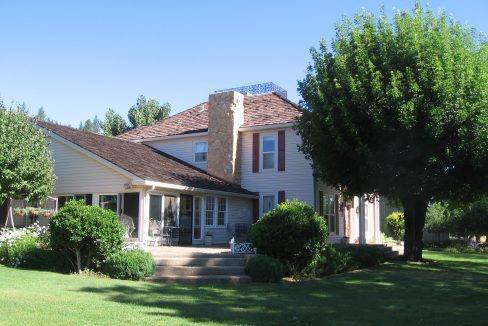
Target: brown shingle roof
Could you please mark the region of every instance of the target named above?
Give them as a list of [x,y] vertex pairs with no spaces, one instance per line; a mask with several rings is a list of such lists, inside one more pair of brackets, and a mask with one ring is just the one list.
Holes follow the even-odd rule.
[[[148,126],[141,127],[127,132],[118,137],[129,140],[137,140],[149,138],[177,135],[207,131],[208,127],[208,103],[206,102]],[[267,125],[288,123],[293,122],[296,117],[300,115],[300,111],[297,105],[275,93],[268,93],[259,95],[246,95],[244,98],[244,122],[242,127],[251,127]]]
[[120,139],[82,131],[69,127],[43,122],[36,122],[40,127],[44,128],[98,156],[137,176],[142,179],[190,187],[235,193],[254,195],[255,194],[237,185],[226,182],[165,153],[156,150],[146,145]]

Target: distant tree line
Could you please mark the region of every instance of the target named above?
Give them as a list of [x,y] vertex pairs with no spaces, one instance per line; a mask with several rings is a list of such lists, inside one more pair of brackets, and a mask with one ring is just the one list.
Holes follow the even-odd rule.
[[140,95],[134,105],[130,107],[127,115],[128,123],[121,115],[110,108],[107,109],[104,119],[100,121],[97,116],[84,122],[80,122],[79,128],[80,130],[89,131],[97,133],[102,133],[109,136],[117,136],[129,130],[143,126],[152,124],[157,121],[163,120],[169,116],[171,109],[169,103],[164,103],[160,104],[157,100],[151,99],[148,100],[144,95]]

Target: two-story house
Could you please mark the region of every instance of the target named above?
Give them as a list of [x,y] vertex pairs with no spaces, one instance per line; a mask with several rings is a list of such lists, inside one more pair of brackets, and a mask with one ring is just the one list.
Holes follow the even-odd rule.
[[368,202],[364,197],[344,202],[336,190],[315,179],[310,163],[298,149],[301,140],[292,127],[301,109],[286,98],[286,93],[270,84],[217,92],[209,95],[208,101],[151,125],[132,130],[116,138],[99,135],[49,123],[38,123],[51,139],[51,147],[55,159],[56,193],[60,205],[70,198],[80,198],[91,204],[115,210],[129,229],[127,235],[147,244],[160,235],[161,226],[178,228],[180,244],[202,244],[206,235],[211,235],[214,243],[227,243],[238,225],[249,225],[284,200],[299,199],[314,207],[328,222],[331,242],[380,243],[380,216],[378,199]]

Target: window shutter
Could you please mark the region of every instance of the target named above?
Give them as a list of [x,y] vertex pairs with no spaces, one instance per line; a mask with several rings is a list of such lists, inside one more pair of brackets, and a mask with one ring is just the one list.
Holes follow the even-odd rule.
[[339,195],[336,194],[334,198],[335,212],[336,212],[335,217],[335,234],[338,235],[339,235],[339,199]]
[[257,199],[253,199],[252,204],[252,218],[254,224],[259,218],[259,200]]
[[322,216],[324,216],[324,207],[323,192],[321,191],[319,191],[319,214]]
[[280,130],[279,132],[278,130],[278,171],[285,171],[285,132],[284,130]]
[[253,135],[252,160],[252,172],[254,173],[258,173],[259,171],[259,165],[260,141],[260,134],[258,133],[254,133]]
[[278,204],[285,202],[286,198],[285,197],[285,191],[279,191],[278,194]]

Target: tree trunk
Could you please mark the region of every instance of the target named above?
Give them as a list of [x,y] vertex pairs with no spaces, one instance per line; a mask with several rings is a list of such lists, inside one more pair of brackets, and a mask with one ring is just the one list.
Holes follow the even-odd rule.
[[80,274],[82,273],[81,262],[81,255],[80,250],[76,250],[76,263],[77,273]]
[[415,195],[402,198],[401,200],[404,208],[405,229],[404,246],[404,258],[409,261],[422,261],[422,254],[423,244],[422,240],[426,214],[428,204],[428,200],[426,196]]
[[9,207],[8,202],[9,204],[9,200],[5,200],[0,206],[0,228],[3,228],[6,224]]

